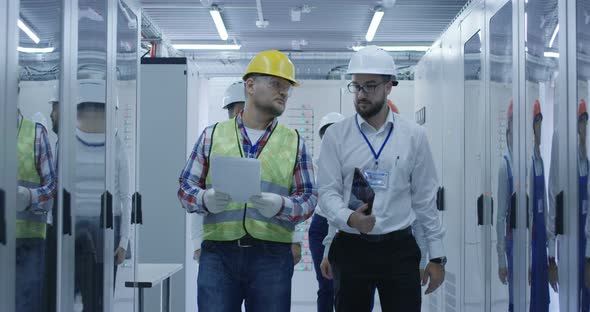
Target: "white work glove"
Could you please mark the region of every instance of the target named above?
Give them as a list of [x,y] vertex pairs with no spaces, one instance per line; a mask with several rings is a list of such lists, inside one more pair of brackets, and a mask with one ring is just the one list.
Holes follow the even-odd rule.
[[225,209],[231,201],[231,196],[228,194],[220,192],[217,192],[213,189],[207,189],[203,195],[203,199],[206,209],[211,213],[219,213],[225,210]]
[[31,204],[31,196],[30,192],[27,188],[20,186],[18,186],[17,203],[17,211],[21,212],[26,210]]
[[250,201],[259,212],[265,217],[270,218],[275,216],[280,210],[283,204],[283,197],[277,194],[272,193],[262,192],[261,195],[256,195],[251,197]]

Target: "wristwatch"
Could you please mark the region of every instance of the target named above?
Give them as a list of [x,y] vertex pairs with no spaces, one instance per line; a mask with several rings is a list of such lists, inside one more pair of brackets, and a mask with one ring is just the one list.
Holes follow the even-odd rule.
[[444,257],[441,257],[430,259],[430,262],[435,263],[440,265],[444,268],[447,262],[447,257],[443,256]]

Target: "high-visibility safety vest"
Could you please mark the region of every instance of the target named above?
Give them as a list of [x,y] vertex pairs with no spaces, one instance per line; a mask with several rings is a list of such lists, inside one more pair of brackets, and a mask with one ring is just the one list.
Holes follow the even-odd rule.
[[[41,186],[41,178],[36,168],[35,152],[36,126],[35,122],[23,118],[20,125],[18,133],[17,142],[18,170],[18,185],[29,188],[37,188]],[[40,238],[44,239],[46,236],[46,228],[47,214],[27,211],[17,213],[16,230],[16,238]]]
[[[276,242],[289,243],[293,242],[294,223],[277,219],[263,217],[252,203],[247,204],[232,202],[221,213],[209,214],[204,217],[203,234],[204,240],[223,241],[237,240],[248,234],[257,239]],[[295,131],[277,123],[258,157],[261,163],[261,191],[278,194],[285,197],[290,195],[299,146],[299,134]],[[213,130],[209,159],[213,155],[232,157],[243,157],[243,149],[241,136],[238,127],[236,118],[216,124]],[[210,171],[206,178],[207,189],[212,186]]]

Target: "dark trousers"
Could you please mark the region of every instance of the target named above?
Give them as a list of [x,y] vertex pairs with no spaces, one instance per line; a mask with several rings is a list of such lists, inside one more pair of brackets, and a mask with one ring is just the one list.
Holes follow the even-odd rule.
[[309,239],[310,249],[316,274],[316,278],[318,282],[317,303],[317,312],[332,312],[333,308],[334,292],[332,280],[325,279],[321,272],[320,265],[323,258],[325,248],[323,244],[323,240],[327,236],[328,230],[328,224],[327,219],[317,214],[314,214],[309,230]]
[[43,292],[44,298],[43,300],[44,304],[44,312],[56,312],[57,282],[57,229],[54,217],[54,225],[47,225],[47,232],[45,254],[45,264],[44,287],[45,291]]
[[360,235],[338,233],[334,239],[329,254],[329,260],[332,266],[334,278],[335,300],[336,312],[367,312],[371,310],[371,302],[374,287],[378,289],[382,311],[387,312],[400,311],[409,312],[421,310],[421,290],[419,270],[421,255],[419,248],[410,230],[397,232],[388,240],[376,242],[367,241]]
[[[78,217],[76,225],[75,254],[75,291],[81,294],[84,310],[84,312],[102,312],[104,297],[103,291],[104,281],[104,261],[106,256],[114,257],[114,252],[104,256],[103,250],[104,246],[104,230],[100,225],[100,218],[84,218]],[[115,216],[115,237],[114,237],[115,249],[117,247],[120,239],[119,233],[120,217]],[[115,284],[117,269],[117,264],[113,269],[113,282]],[[115,285],[113,283],[113,292]]]

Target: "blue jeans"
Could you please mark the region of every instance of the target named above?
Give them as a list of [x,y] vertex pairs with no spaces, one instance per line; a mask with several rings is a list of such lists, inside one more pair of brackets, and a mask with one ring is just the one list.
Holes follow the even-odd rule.
[[327,219],[317,214],[313,214],[312,221],[309,230],[309,243],[319,288],[317,294],[317,312],[332,312],[334,309],[334,293],[333,282],[323,277],[320,267],[324,254],[324,248],[323,241],[328,232],[328,226]]
[[253,247],[239,247],[237,243],[209,241],[203,241],[198,276],[198,312],[239,312],[243,301],[248,312],[290,312],[291,300],[291,283],[294,266],[291,250],[291,244],[284,244],[261,241]]
[[24,312],[36,312],[41,311],[42,306],[45,264],[45,239],[30,239],[16,239],[16,284],[15,311]]

